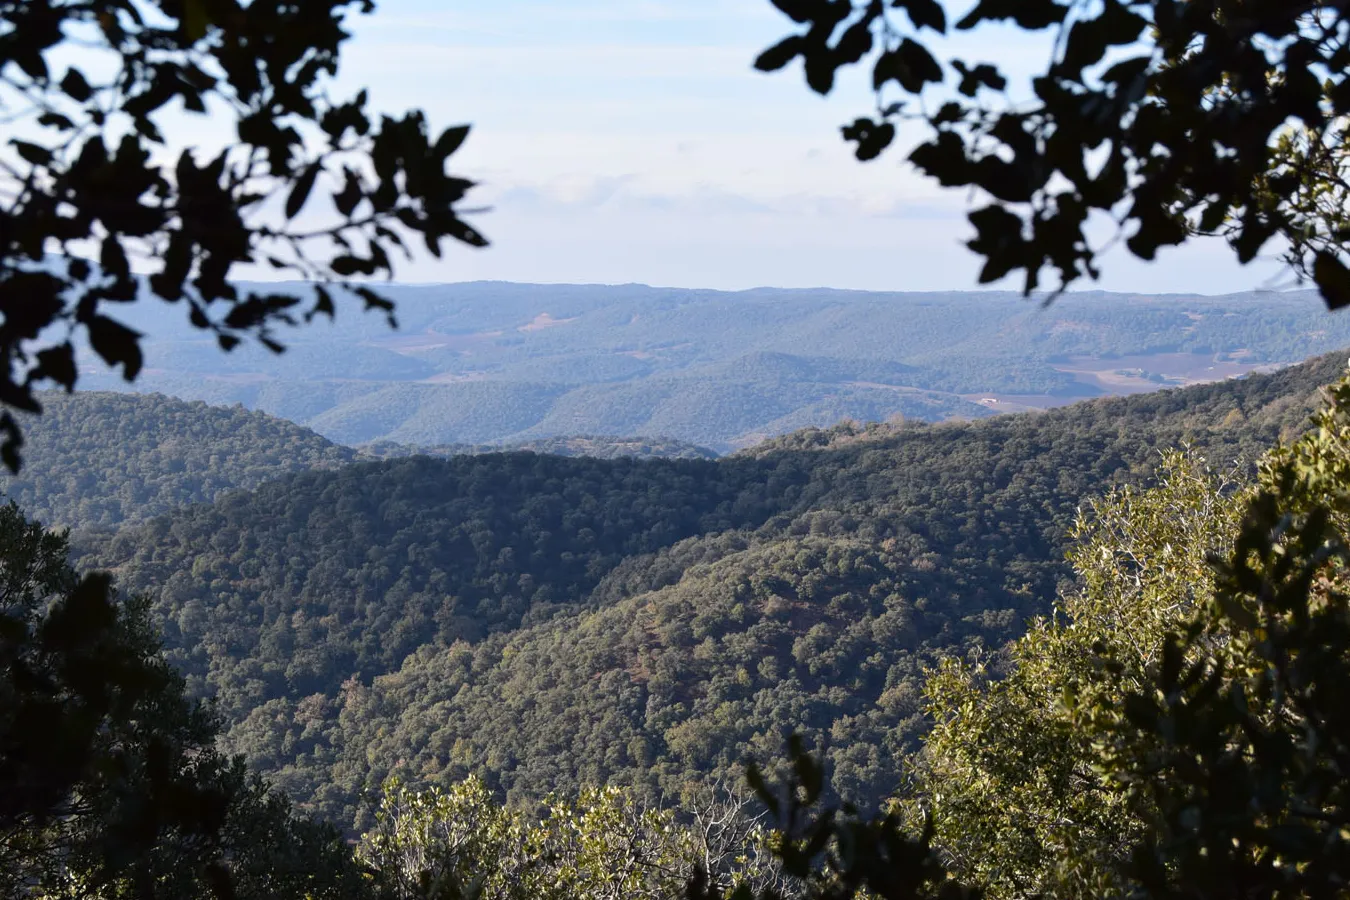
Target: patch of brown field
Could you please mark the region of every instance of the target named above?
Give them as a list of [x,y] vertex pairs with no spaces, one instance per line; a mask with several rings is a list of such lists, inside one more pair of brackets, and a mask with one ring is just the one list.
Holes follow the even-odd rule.
[[[1221,360],[1214,354],[1182,353],[1142,354],[1105,359],[1097,357],[1074,357],[1063,363],[1052,365],[1055,370],[1073,375],[1076,382],[1096,389],[1108,397],[1146,393],[1174,387],[1213,382],[1281,368],[1283,364],[1263,364],[1243,362],[1251,353],[1246,350],[1226,352]],[[1076,396],[981,393],[961,395],[965,399],[1001,413],[1040,410],[1063,406],[1087,398]],[[1142,373],[1149,373],[1163,380],[1146,377]]]
[[1040,411],[1070,404],[1091,398],[1080,396],[1066,396],[1043,394],[1011,394],[982,392],[978,393],[957,395],[963,399],[999,413],[1014,413]]
[[[1244,362],[1243,358],[1249,354],[1244,351],[1235,351],[1221,355],[1193,353],[1138,354],[1106,359],[1097,357],[1075,357],[1053,367],[1058,371],[1073,375],[1078,382],[1096,387],[1109,394],[1130,394],[1177,386],[1213,382],[1279,368],[1284,364],[1263,364]],[[1140,376],[1137,372],[1148,373],[1160,377],[1162,381]]]
[[643,349],[622,351],[614,351],[619,355],[641,360],[656,359],[661,359],[663,353],[684,350],[693,346],[693,341]]
[[561,319],[555,318],[548,313],[541,313],[528,323],[517,328],[517,331],[524,332],[531,332],[559,326],[576,321],[577,317]]

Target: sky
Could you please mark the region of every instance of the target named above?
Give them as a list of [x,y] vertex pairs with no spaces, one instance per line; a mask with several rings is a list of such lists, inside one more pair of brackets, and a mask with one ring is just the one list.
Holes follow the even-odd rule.
[[[488,279],[535,282],[626,283],[729,289],[763,286],[906,290],[976,289],[979,260],[962,245],[969,235],[966,194],[937,188],[904,163],[903,140],[878,162],[857,163],[837,129],[873,107],[864,72],[857,72],[823,99],[806,89],[798,64],[771,76],[751,68],[756,54],[790,32],[793,24],[764,0],[379,0],[375,14],[352,19],[354,37],[345,47],[339,91],[368,87],[375,110],[422,108],[435,128],[471,122],[474,131],[451,168],[480,182],[468,205],[491,207],[470,220],[494,242],[488,250],[455,249],[439,261],[428,257],[400,267],[399,281],[442,282]],[[1100,288],[1123,291],[1222,293],[1271,287],[1280,271],[1268,262],[1240,268],[1222,244],[1167,252],[1153,265],[1134,260],[1123,249],[1106,256]],[[1043,39],[1001,30],[957,49],[999,62],[1015,75],[1043,62],[1049,51]]]

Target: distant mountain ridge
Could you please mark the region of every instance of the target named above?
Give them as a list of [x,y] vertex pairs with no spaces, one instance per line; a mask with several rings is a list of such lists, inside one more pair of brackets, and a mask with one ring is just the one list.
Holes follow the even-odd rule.
[[[126,315],[151,334],[139,389],[223,404],[238,402],[304,424],[339,444],[353,445],[384,441],[414,445],[499,445],[582,434],[627,437],[661,435],[724,453],[805,427],[827,427],[841,421],[977,419],[999,411],[1052,407],[1085,397],[1130,393],[1239,375],[1350,345],[1350,317],[1328,316],[1314,293],[1144,297],[1093,293],[1069,293],[1047,308],[1009,293],[921,294],[764,289],[732,293],[639,286],[524,285],[494,282],[386,288],[398,305],[399,332],[348,303],[331,324],[321,320],[284,338],[291,348],[279,358],[253,346],[226,355],[151,301]],[[90,370],[85,386],[125,390],[114,376]]]
[[362,455],[380,459],[399,458],[418,455],[445,457],[506,452],[526,452],[571,457],[581,456],[600,459],[631,458],[654,459],[714,459],[719,455],[706,448],[673,439],[634,437],[622,438],[587,435],[576,435],[535,440],[503,445],[481,444],[457,444],[425,446],[380,442],[363,445],[356,448]]

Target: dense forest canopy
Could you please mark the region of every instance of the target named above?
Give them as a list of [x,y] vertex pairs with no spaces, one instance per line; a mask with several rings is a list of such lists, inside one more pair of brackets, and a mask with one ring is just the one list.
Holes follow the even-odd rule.
[[50,526],[91,528],[150,518],[180,506],[211,501],[228,490],[254,488],[287,472],[336,468],[355,460],[358,454],[288,421],[234,407],[215,407],[199,402],[190,403],[163,396],[89,392],[69,396],[53,392],[39,395],[44,405],[44,414],[27,419],[26,465],[19,475],[0,474],[0,488],[29,514]]
[[131,896],[169,900],[211,892],[238,898],[289,896],[360,896],[363,875],[333,828],[296,815],[287,799],[248,771],[243,759],[222,754],[216,745],[218,723],[207,706],[184,694],[182,677],[164,659],[146,602],[117,593],[105,572],[79,576],[68,564],[66,538],[30,521],[11,503],[0,508],[0,658],[5,676],[0,687],[0,897],[19,898],[65,896]]
[[186,402],[161,395],[85,391],[75,394],[43,393],[44,414],[27,419],[26,463],[20,474],[0,473],[0,490],[45,524],[82,529],[111,527],[152,518],[180,506],[212,501],[230,491],[253,488],[291,472],[337,468],[360,459],[471,455],[508,450],[565,456],[712,459],[717,455],[705,449],[669,439],[587,437],[581,436],[533,441],[505,448],[488,445],[442,445],[425,447],[385,442],[353,448],[341,446],[287,420],[235,406],[214,406],[198,401]]
[[348,826],[359,819],[358,796],[393,771],[415,781],[477,774],[521,804],[580,783],[628,782],[649,797],[672,797],[710,778],[735,776],[745,751],[773,752],[793,725],[829,745],[828,760],[842,794],[873,804],[895,784],[902,752],[922,734],[922,668],[945,651],[1002,644],[1048,606],[1068,572],[1063,556],[1076,508],[1108,484],[1149,478],[1163,450],[1188,442],[1216,461],[1254,460],[1264,448],[1301,430],[1319,390],[1345,366],[1338,354],[1268,375],[969,423],[856,426],[804,431],[723,460],[600,460],[517,453],[438,459],[416,457],[305,472],[111,533],[77,535],[81,566],[109,567],[129,590],[146,593],[192,694],[215,697],[226,720],[225,745],[244,754],[305,806]]

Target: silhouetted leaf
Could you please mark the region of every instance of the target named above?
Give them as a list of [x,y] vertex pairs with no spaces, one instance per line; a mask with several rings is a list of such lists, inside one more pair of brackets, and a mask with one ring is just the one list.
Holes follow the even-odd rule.
[[945,33],[947,25],[945,12],[938,0],[902,0],[896,5],[903,5],[911,21],[916,29],[926,27],[941,33]]
[[828,5],[829,0],[771,0],[774,6],[798,24],[810,21],[821,13],[822,9]]
[[344,172],[344,185],[341,191],[334,194],[334,204],[339,213],[346,217],[350,217],[359,203],[364,199],[364,194],[358,174],[347,168]]
[[793,35],[784,39],[761,53],[754,62],[754,67],[762,72],[775,71],[782,68],[802,53],[805,42],[801,36]]
[[133,330],[105,316],[95,315],[86,322],[91,345],[103,360],[111,366],[122,368],[124,380],[133,381],[142,367],[142,356],[139,344],[140,333]]
[[308,199],[318,176],[322,171],[322,162],[318,160],[307,166],[295,183],[287,199],[285,206],[285,213],[288,218],[293,218],[301,211]]
[[843,65],[855,63],[861,59],[872,49],[874,41],[871,31],[871,19],[863,17],[848,27],[841,36],[836,44],[833,56],[833,64],[838,65]]
[[875,122],[869,119],[860,119],[842,129],[844,138],[857,143],[856,155],[859,160],[869,160],[877,158],[892,141],[895,135],[895,127],[889,122]]
[[471,226],[460,220],[456,219],[447,224],[447,233],[459,241],[474,247],[486,247],[490,244],[484,236]]
[[20,453],[23,443],[22,433],[12,415],[8,412],[2,412],[0,416],[0,432],[3,432],[3,441],[0,445],[0,459],[11,473],[17,474],[22,466],[22,459]]
[[93,95],[92,89],[81,72],[73,67],[68,70],[61,83],[61,89],[69,97],[79,103],[87,102]]
[[308,316],[325,315],[332,321],[335,317],[336,308],[330,291],[322,285],[315,285],[316,300]]
[[39,116],[37,121],[39,125],[55,128],[64,131],[68,131],[74,129],[74,123],[67,117],[61,114],[53,112],[46,112]]
[[73,389],[77,376],[73,345],[67,342],[40,351],[36,354],[39,366],[38,371],[42,377],[50,378],[68,389]]
[[48,148],[18,139],[11,139],[9,143],[13,146],[20,157],[32,165],[45,166],[52,162],[52,154]]
[[1317,254],[1314,266],[1314,279],[1329,310],[1338,310],[1350,305],[1350,269],[1334,254],[1327,252]]
[[956,26],[958,30],[969,30],[984,21],[1013,20],[1019,27],[1030,30],[1039,30],[1063,21],[1068,8],[1052,0],[981,0]]
[[445,159],[457,151],[463,144],[469,135],[471,130],[469,125],[461,125],[446,129],[435,142],[434,149],[434,155],[439,159]]

